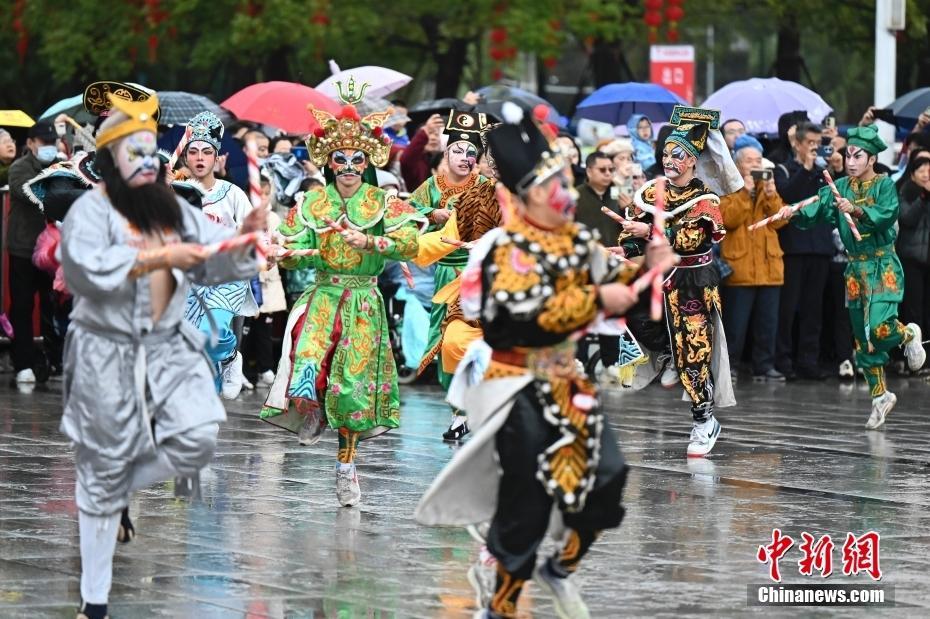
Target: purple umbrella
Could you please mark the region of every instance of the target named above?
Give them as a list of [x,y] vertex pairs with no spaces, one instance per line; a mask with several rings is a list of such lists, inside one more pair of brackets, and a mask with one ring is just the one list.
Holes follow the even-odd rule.
[[683,99],[659,85],[648,83],[627,82],[607,85],[596,90],[578,105],[576,114],[577,118],[584,118],[608,123],[615,126],[625,124],[632,114],[642,114],[654,122],[660,122],[668,119],[676,105],[688,105]]
[[815,92],[797,83],[776,78],[752,78],[748,80],[732,82],[713,93],[703,104],[704,108],[720,110],[722,120],[737,119],[743,122],[749,134],[777,134],[778,130],[777,121],[782,114],[798,110],[806,111],[810,120],[820,123],[833,109]]

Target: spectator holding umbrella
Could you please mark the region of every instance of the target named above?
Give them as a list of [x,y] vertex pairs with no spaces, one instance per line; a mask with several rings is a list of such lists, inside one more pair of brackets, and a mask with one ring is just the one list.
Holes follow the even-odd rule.
[[919,151],[916,156],[909,162],[904,175],[897,183],[900,207],[898,223],[900,230],[896,245],[897,252],[901,260],[905,278],[904,296],[901,306],[902,322],[919,324],[924,333],[930,328],[930,153]]
[[775,214],[784,204],[777,192],[771,170],[763,170],[762,145],[752,136],[742,135],[734,143],[734,160],[746,184],[738,191],[721,197],[720,208],[727,233],[721,245],[722,258],[734,269],[721,290],[724,307],[723,319],[732,373],[739,366],[747,331],[753,332],[752,368],[754,381],[784,382],[785,376],[774,368],[780,290],[784,280],[783,253],[775,230],[785,225],[784,221],[774,222],[753,232],[748,231],[748,225]]

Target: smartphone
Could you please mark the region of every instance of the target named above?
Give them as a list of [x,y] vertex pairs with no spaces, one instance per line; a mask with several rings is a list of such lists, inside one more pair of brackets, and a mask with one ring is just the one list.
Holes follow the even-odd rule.
[[930,116],[930,106],[928,106],[923,112],[924,115]]
[[824,128],[831,129],[836,128],[836,116],[829,116],[824,119],[823,124]]
[[832,144],[832,138],[825,136],[821,137],[821,144],[817,150],[817,155],[821,157],[826,158],[832,155],[834,150]]
[[768,169],[762,170],[751,170],[751,176],[754,181],[760,181],[767,182],[773,178],[773,171]]
[[880,120],[891,124],[895,124],[895,116],[893,110],[889,109],[874,109],[873,112],[873,116],[875,120]]
[[303,162],[309,160],[309,153],[307,147],[302,145],[292,147],[291,152],[295,157],[299,161]]

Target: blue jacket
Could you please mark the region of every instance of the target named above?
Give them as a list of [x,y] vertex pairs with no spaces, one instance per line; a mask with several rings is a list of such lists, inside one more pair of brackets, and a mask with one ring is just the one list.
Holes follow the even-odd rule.
[[654,143],[650,140],[644,140],[640,138],[637,132],[637,126],[641,119],[645,118],[649,120],[644,114],[634,114],[627,120],[627,126],[634,149],[634,153],[633,158],[635,162],[640,164],[644,170],[650,167],[656,163],[655,150]]

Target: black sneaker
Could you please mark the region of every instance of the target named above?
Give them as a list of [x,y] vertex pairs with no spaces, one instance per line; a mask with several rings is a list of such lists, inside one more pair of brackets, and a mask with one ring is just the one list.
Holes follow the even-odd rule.
[[471,432],[466,421],[460,425],[453,427],[456,421],[453,421],[453,425],[450,425],[449,429],[442,434],[443,441],[459,441]]

